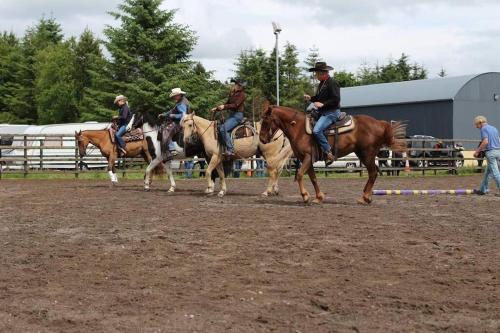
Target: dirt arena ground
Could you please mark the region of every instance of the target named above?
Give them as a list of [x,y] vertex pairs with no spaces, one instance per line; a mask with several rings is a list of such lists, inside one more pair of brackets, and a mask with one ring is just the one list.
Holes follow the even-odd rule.
[[[140,181],[126,181],[113,188],[100,181],[62,181],[0,180],[0,331],[27,332],[375,332],[500,332],[500,198],[469,196],[377,197],[370,207],[355,204],[365,179],[320,179],[328,198],[322,206],[303,206],[292,179],[282,179],[281,196],[265,199],[258,196],[264,187],[264,180],[229,180],[229,195],[223,199],[201,195],[204,183],[200,181],[178,181],[178,193],[168,196],[166,181],[153,183],[153,191],[144,193]],[[479,184],[479,177],[430,177],[426,178],[379,178],[377,188],[448,189],[461,187],[474,188]]]

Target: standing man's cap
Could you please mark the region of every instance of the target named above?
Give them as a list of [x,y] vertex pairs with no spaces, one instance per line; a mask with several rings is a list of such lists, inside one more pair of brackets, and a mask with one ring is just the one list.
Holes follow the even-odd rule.
[[327,62],[316,62],[316,63],[314,67],[309,69],[309,72],[317,72],[321,71],[321,72],[333,70],[333,67],[330,66],[325,63]]
[[118,97],[117,95],[114,101],[114,104],[117,104],[118,101],[123,100],[127,101],[128,100],[126,96],[122,95],[118,95]]

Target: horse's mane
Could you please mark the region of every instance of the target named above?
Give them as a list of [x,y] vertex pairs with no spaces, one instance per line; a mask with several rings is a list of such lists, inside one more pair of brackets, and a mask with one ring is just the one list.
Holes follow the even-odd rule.
[[144,122],[149,124],[152,127],[156,127],[160,125],[160,122],[157,117],[153,115],[146,111],[141,112]]

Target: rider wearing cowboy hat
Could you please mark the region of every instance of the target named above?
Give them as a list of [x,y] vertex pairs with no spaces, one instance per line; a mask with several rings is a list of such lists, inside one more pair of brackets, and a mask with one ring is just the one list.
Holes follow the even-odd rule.
[[226,147],[226,151],[225,155],[228,157],[234,156],[234,148],[231,134],[232,130],[243,121],[245,108],[244,103],[246,98],[244,88],[246,86],[246,82],[240,78],[232,78],[230,83],[234,83],[227,101],[226,104],[222,104],[210,110],[213,112],[225,110],[229,110],[230,112],[229,116],[225,119],[223,124],[219,128],[220,135],[224,140]]
[[323,131],[340,118],[340,85],[329,75],[329,71],[334,69],[330,66],[329,66],[324,62],[317,62],[314,67],[309,69],[309,72],[314,72],[315,76],[320,82],[315,96],[304,95],[305,100],[312,102],[317,109],[320,115],[319,119],[316,123],[313,130],[313,134],[326,156],[326,162],[333,162],[335,158],[331,151],[331,147]]
[[126,96],[122,95],[117,95],[113,103],[119,107],[118,125],[118,129],[115,134],[116,139],[118,143],[118,148],[122,155],[126,155],[125,145],[126,145],[122,137],[126,133],[127,129],[127,124],[131,119],[132,115],[129,108],[128,104],[128,100]]
[[166,118],[171,121],[172,125],[173,126],[167,127],[168,131],[167,135],[168,147],[169,154],[167,154],[167,160],[172,158],[172,152],[175,152],[175,145],[172,141],[172,139],[181,129],[180,123],[182,118],[189,112],[190,108],[190,104],[189,100],[185,97],[186,93],[180,88],[173,88],[168,96],[175,101],[176,105],[169,111],[159,115],[159,118]]

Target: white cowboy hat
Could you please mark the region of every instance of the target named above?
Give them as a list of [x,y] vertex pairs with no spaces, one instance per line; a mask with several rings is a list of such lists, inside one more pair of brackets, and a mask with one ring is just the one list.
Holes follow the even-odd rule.
[[182,92],[181,88],[175,88],[173,89],[172,89],[170,94],[169,97],[169,98],[179,95],[184,95],[187,93],[183,91]]
[[123,100],[127,101],[128,100],[126,96],[122,95],[119,95],[115,97],[114,103],[115,105],[118,101]]

